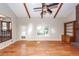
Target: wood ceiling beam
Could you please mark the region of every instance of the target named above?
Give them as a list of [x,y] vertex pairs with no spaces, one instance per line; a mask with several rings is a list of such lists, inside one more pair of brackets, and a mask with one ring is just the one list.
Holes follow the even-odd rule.
[[43,2],[42,5],[42,11],[41,18],[43,18]]
[[30,14],[27,7],[26,3],[23,3],[24,6],[29,18],[31,18]]
[[57,15],[63,4],[62,2],[59,7],[54,16],[55,19]]

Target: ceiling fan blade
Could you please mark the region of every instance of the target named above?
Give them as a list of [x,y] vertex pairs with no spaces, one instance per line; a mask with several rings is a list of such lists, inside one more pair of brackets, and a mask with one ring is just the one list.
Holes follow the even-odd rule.
[[47,10],[51,15],[52,11],[48,8],[47,9]]
[[42,9],[38,9],[34,10],[34,12],[42,11],[40,10]]
[[58,5],[53,6],[47,8],[53,9],[58,7]]
[[37,8],[32,8],[35,9],[42,9],[42,7],[35,7]]
[[42,9],[43,6],[44,8],[45,4],[46,3],[42,3],[42,7],[37,7],[33,9]]
[[42,7],[41,18],[43,18],[43,11],[44,3],[42,3]]
[[46,6],[49,7],[54,6],[60,4],[58,3],[53,3]]

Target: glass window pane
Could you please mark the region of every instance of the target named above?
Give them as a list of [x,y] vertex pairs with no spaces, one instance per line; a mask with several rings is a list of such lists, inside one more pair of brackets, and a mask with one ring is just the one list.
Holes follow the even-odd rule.
[[6,22],[2,22],[2,30],[5,31],[7,30],[7,23]]
[[48,35],[48,27],[44,26],[38,26],[37,29],[37,35]]

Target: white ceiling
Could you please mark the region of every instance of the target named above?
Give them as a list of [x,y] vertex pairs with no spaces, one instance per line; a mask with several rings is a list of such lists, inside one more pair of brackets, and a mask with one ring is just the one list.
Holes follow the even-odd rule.
[[[9,8],[10,7],[17,17],[28,17],[28,16],[25,9],[23,5],[23,3],[8,3]],[[60,10],[57,16],[58,17],[66,17],[70,12],[73,8],[74,7],[77,5],[74,3],[66,3],[64,4],[63,5]],[[41,5],[41,3],[28,3],[26,4],[31,17],[40,17],[40,15],[41,11],[37,12],[34,11],[33,8],[38,7],[42,6]],[[47,14],[46,17],[50,17],[51,16]],[[54,14],[54,11],[53,14],[51,15],[53,18]],[[52,10],[55,11],[57,10]],[[44,17],[45,17],[45,16],[44,15]]]
[[67,17],[75,7],[77,4],[78,3],[64,3],[61,8],[58,14],[57,13],[57,17]]
[[28,17],[28,16],[22,3],[8,3],[9,8],[10,7],[17,17]]
[[[30,3],[26,4],[28,8],[29,12],[32,18],[33,17],[42,17],[40,15],[41,11],[35,11],[34,8],[38,7],[42,7],[41,3]],[[50,16],[50,14],[43,15],[44,17],[48,17],[52,16],[53,18],[54,13],[56,10],[55,11],[56,8],[50,10],[54,11],[53,12]],[[46,4],[47,4],[47,3],[46,2]],[[40,10],[41,10],[41,9],[40,8]]]
[[26,4],[28,8],[29,12],[32,18],[33,17],[40,17],[40,15],[41,11],[35,12],[33,8],[38,7],[42,6],[41,5],[41,3],[28,3],[30,4]]

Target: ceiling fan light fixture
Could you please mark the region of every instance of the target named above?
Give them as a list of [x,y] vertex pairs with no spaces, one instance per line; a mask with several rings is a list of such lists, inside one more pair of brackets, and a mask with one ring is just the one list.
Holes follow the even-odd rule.
[[42,10],[47,12],[47,9],[45,8]]

